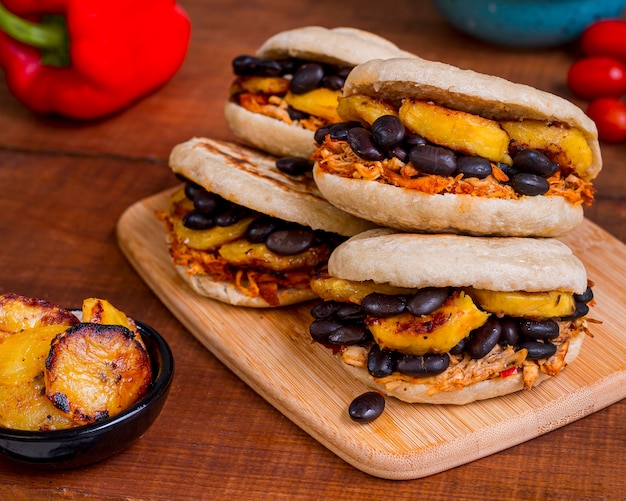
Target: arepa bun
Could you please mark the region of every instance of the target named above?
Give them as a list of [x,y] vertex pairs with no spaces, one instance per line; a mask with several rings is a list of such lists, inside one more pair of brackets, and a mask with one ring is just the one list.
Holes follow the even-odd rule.
[[[375,34],[366,31],[348,27],[327,28],[319,26],[307,26],[277,33],[265,41],[259,48],[256,54],[259,58],[275,60],[291,58],[343,66],[355,66],[370,59],[382,59],[402,57],[417,57],[401,49],[391,42]],[[225,103],[225,118],[230,128],[238,138],[259,149],[278,156],[291,156],[310,157],[315,148],[314,131],[295,125],[287,123],[275,118],[252,112],[231,101]]]

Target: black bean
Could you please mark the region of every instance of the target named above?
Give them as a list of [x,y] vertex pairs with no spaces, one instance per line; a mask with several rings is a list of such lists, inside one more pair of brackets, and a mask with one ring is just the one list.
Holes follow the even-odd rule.
[[502,329],[499,321],[494,318],[489,318],[486,323],[473,331],[470,335],[465,347],[465,352],[471,357],[475,359],[480,359],[487,355],[498,343]]
[[551,319],[543,320],[520,319],[519,326],[520,332],[524,337],[539,340],[553,339],[559,336],[559,326],[557,322]]
[[369,374],[375,377],[379,378],[391,375],[396,370],[396,356],[394,352],[380,349],[379,345],[375,344],[369,349],[367,364]]
[[193,201],[197,193],[202,192],[206,192],[205,188],[193,182],[187,181],[184,187],[184,192],[187,199]]
[[336,318],[343,322],[361,322],[365,319],[365,314],[361,308],[358,304],[350,303],[341,303],[341,305],[336,312]]
[[345,78],[338,75],[327,75],[322,78],[321,82],[321,86],[328,89],[333,90],[341,90],[345,83]]
[[283,66],[280,61],[269,60],[261,59],[253,56],[244,55],[233,58],[232,65],[235,75],[278,76],[282,74]]
[[406,309],[414,316],[428,315],[443,305],[449,296],[449,289],[447,288],[427,287],[420,290],[408,298],[406,305]]
[[496,164],[509,179],[510,181],[519,171],[512,165],[511,165],[501,162],[500,162]]
[[243,218],[243,212],[239,208],[230,206],[226,208],[222,211],[214,216],[216,225],[223,227],[231,226],[239,221]]
[[422,136],[417,134],[411,133],[407,133],[403,139],[403,143],[410,149],[415,146],[422,146],[428,143],[426,139]]
[[312,308],[310,312],[312,316],[316,319],[326,319],[331,318],[343,307],[344,303],[339,302],[330,300],[319,303]]
[[455,175],[461,174],[465,177],[482,179],[491,174],[492,170],[491,162],[487,159],[483,157],[471,156],[462,156],[457,159],[457,165]]
[[334,70],[334,74],[341,77],[345,80],[354,67],[351,66],[339,66],[341,67],[336,67]]
[[364,324],[351,324],[349,325],[344,325],[333,331],[328,338],[328,342],[333,344],[350,345],[361,344],[371,338],[371,333]]
[[401,162],[407,163],[409,158],[409,154],[407,150],[403,147],[399,145],[388,150],[388,153],[389,157],[394,157],[398,158]]
[[404,138],[405,132],[405,127],[398,117],[391,115],[384,115],[377,118],[373,123],[371,127],[371,133],[375,143],[382,148],[387,150],[400,144]]
[[312,338],[317,342],[323,343],[327,343],[329,337],[332,333],[343,325],[339,322],[333,319],[323,318],[325,319],[317,319],[312,322],[309,327],[309,332]]
[[202,213],[195,211],[191,211],[183,216],[182,221],[184,227],[195,230],[204,230],[212,228],[216,226],[215,220],[213,216],[209,214]]
[[357,121],[345,121],[347,122],[342,122],[331,125],[329,129],[330,138],[333,140],[342,141],[347,141],[348,133],[349,130],[356,127],[360,127],[361,123]]
[[368,423],[378,418],[383,413],[385,406],[385,400],[383,396],[377,392],[371,391],[372,392],[367,392],[355,398],[351,403],[348,410],[350,418],[355,421],[361,423]]
[[351,148],[357,155],[366,160],[372,161],[383,160],[385,156],[384,152],[375,144],[369,131],[362,127],[356,127],[349,129],[346,138]]
[[196,211],[206,213],[211,213],[215,211],[222,202],[223,204],[223,198],[217,195],[206,190],[202,189],[203,190],[197,190],[194,192],[193,201],[194,207]]
[[461,355],[464,351],[466,343],[468,339],[468,337],[464,337],[466,338],[461,339],[453,348],[449,350],[449,353],[453,355]]
[[513,160],[513,165],[518,171],[534,174],[546,178],[552,176],[558,169],[558,164],[552,161],[545,155],[537,150],[525,149],[516,154]]
[[310,115],[310,114],[303,111],[298,110],[290,106],[287,107],[287,112],[291,120],[303,120],[307,119]]
[[281,220],[268,216],[261,216],[250,223],[247,228],[245,234],[245,238],[252,243],[263,243],[271,232],[277,229],[281,224]]
[[316,88],[319,84],[324,76],[324,70],[323,66],[317,63],[306,63],[299,67],[295,72],[290,83],[290,89],[293,94],[303,94]]
[[409,355],[404,354],[398,359],[396,368],[399,373],[415,377],[428,376],[439,374],[443,372],[449,367],[450,359],[447,354],[426,354],[421,356]]
[[442,147],[428,145],[412,147],[409,154],[410,161],[415,168],[425,173],[444,176],[450,176],[456,171],[456,157],[453,151]]
[[591,301],[593,299],[594,295],[591,287],[587,285],[587,288],[584,293],[580,294],[574,294],[574,298],[576,302],[587,303]]
[[284,157],[277,159],[276,164],[277,169],[286,174],[294,176],[298,176],[312,171],[313,165],[313,161],[305,157],[289,156],[291,157]]
[[314,134],[314,139],[317,144],[322,144],[326,137],[330,132],[330,127],[335,124],[327,124],[317,129]]
[[290,57],[274,61],[280,64],[281,68],[281,75],[293,75],[297,68],[303,64],[303,61],[299,60],[295,58],[288,58]]
[[511,183],[511,185],[516,192],[523,195],[532,196],[543,195],[548,191],[550,186],[548,181],[544,178],[535,174],[522,172],[513,176]]
[[509,317],[504,317],[500,319],[501,328],[501,332],[499,342],[503,346],[514,346],[518,344],[519,338],[519,329],[517,320],[513,318]]
[[587,303],[580,302],[576,301],[575,304],[575,311],[570,315],[562,318],[562,320],[567,321],[573,320],[584,316],[588,314],[590,309]]
[[526,358],[533,360],[548,358],[556,353],[556,346],[548,341],[538,341],[528,340],[522,342],[518,345],[519,349],[527,349],[528,353]]
[[280,255],[294,255],[305,251],[311,247],[315,239],[315,232],[310,228],[304,227],[290,229],[278,230],[271,232],[266,239],[265,243],[268,249],[273,252]]
[[400,314],[405,310],[406,302],[406,297],[398,295],[390,295],[379,293],[372,293],[363,298],[361,304],[361,308],[365,314],[373,317],[382,318]]

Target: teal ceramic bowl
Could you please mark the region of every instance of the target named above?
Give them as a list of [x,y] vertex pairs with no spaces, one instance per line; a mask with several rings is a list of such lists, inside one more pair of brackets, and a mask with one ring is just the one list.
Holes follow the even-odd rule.
[[626,0],[433,0],[435,6],[446,20],[459,31],[476,38],[487,42],[508,47],[529,49],[555,47],[575,40],[592,23],[601,19],[620,17],[626,5]]

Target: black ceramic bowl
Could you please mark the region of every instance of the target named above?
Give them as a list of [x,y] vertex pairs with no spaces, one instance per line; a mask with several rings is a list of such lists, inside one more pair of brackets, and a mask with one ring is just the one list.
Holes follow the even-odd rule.
[[28,431],[0,428],[0,454],[16,462],[44,469],[66,469],[79,467],[100,461],[126,448],[142,436],[157,418],[166,401],[174,374],[174,362],[172,353],[166,342],[154,329],[140,322],[136,322],[151,359],[153,372],[152,382],[146,394],[130,408],[109,419],[96,423],[69,429],[49,431]]

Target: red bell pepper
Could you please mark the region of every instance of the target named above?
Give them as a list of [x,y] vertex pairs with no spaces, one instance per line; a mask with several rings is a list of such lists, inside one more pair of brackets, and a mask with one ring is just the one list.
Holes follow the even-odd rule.
[[4,69],[8,87],[18,100],[34,111],[40,113],[55,113],[77,119],[97,119],[121,110],[165,84],[178,71],[184,60],[189,44],[191,24],[183,9],[173,0],[2,0],[0,7],[0,66]]

